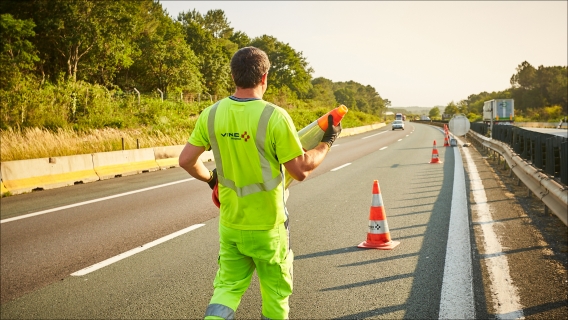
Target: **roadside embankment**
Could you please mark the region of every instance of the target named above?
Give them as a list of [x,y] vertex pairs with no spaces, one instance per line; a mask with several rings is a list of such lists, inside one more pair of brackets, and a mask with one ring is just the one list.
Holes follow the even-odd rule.
[[[179,157],[184,145],[177,145],[173,146],[158,147],[87,154],[12,161],[8,161],[0,163],[1,196],[20,194],[39,190],[50,189],[108,179],[147,172],[172,168],[178,166]],[[384,127],[384,123],[352,128],[345,128],[339,137],[354,135]],[[212,152],[206,151],[199,157],[203,162],[214,161]]]

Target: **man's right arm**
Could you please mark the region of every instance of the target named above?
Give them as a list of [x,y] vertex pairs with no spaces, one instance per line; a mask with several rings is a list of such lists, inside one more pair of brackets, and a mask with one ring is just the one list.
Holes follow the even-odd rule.
[[319,166],[322,162],[330,148],[327,143],[321,142],[314,148],[306,152],[302,155],[295,158],[283,164],[289,174],[296,180],[301,181],[305,180],[309,174]]
[[342,130],[341,125],[335,126],[333,124],[333,118],[330,114],[328,117],[328,127],[320,143],[316,147],[293,159],[283,164],[287,171],[295,180],[302,181],[323,162],[323,160],[329,151],[333,143]]

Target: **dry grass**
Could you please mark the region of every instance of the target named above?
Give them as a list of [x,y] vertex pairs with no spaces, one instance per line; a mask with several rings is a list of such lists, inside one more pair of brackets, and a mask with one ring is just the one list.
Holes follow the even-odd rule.
[[111,128],[92,130],[82,133],[71,130],[60,129],[56,132],[43,129],[34,128],[32,129],[25,129],[21,132],[12,130],[0,131],[0,162],[9,161],[84,154],[122,150],[122,139],[124,138],[125,149],[136,149],[138,140],[140,148],[185,144],[189,135],[186,131],[171,135],[167,135],[160,132],[147,132],[141,129],[125,130],[119,130]]

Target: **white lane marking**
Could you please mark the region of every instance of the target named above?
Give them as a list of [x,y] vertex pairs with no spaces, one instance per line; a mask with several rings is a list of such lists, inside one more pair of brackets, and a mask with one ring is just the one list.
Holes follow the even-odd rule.
[[331,171],[336,171],[350,165],[352,163],[347,163],[345,164],[330,170]]
[[409,135],[406,135],[407,138]]
[[151,190],[181,183],[193,180],[196,178],[188,178],[190,179],[185,179],[155,186],[123,193],[115,195],[91,200],[77,203],[45,210],[32,213],[11,218],[0,220],[0,223],[4,223],[36,216],[41,215],[48,213],[62,210],[80,206],[93,203],[111,199]]
[[382,132],[381,132],[371,135],[361,138],[361,139],[365,139],[375,136],[386,133],[389,131],[384,131]]
[[381,148],[380,147],[379,151],[383,150],[389,147],[386,146]]
[[475,315],[471,251],[470,244],[468,211],[464,169],[459,148],[454,148],[455,161],[453,189],[452,194],[451,211],[444,269],[439,312],[439,319],[474,319]]
[[484,259],[490,276],[493,305],[496,311],[496,317],[500,319],[515,319],[524,318],[524,314],[517,291],[516,287],[513,283],[510,274],[508,264],[507,255],[496,253],[502,253],[502,247],[498,236],[494,230],[492,225],[498,225],[498,222],[494,222],[491,214],[490,207],[487,202],[487,197],[480,176],[467,148],[463,148],[468,167],[471,177],[471,192],[473,193],[475,204],[472,205],[472,211],[477,213],[479,226],[482,229],[485,253],[488,257]]
[[334,144],[331,146],[332,148],[340,145],[341,144]]
[[403,139],[398,139],[398,141],[401,141]]
[[191,231],[204,226],[204,224],[197,224],[189,227],[176,232],[158,239],[146,244],[113,257],[80,270],[71,274],[71,276],[82,276],[107,266],[111,264],[126,258],[162,243],[184,234]]

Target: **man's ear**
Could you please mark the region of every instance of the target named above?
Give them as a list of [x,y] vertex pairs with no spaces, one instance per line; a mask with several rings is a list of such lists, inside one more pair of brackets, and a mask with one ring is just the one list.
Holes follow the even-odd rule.
[[266,84],[267,83],[267,79],[268,73],[266,73],[263,75],[262,76],[261,80],[262,84]]

